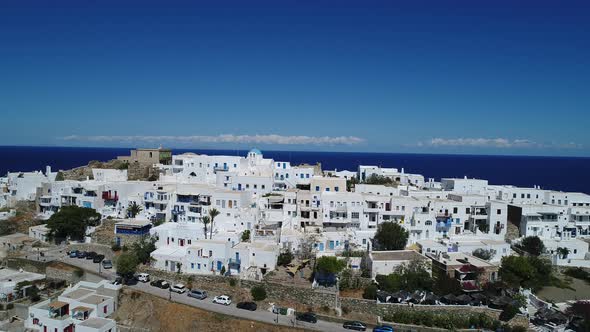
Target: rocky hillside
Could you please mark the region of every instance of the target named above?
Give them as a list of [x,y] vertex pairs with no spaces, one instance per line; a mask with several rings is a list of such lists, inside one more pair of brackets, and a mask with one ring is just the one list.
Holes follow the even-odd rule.
[[85,180],[88,178],[93,179],[92,168],[113,169],[127,169],[127,164],[119,160],[114,159],[109,161],[103,162],[94,160],[89,162],[87,166],[82,166],[68,170],[62,170],[59,172],[63,176],[63,180],[76,180],[80,181]]

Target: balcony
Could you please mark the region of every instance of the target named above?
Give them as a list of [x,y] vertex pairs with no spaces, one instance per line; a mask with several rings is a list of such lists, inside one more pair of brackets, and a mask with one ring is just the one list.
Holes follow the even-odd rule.
[[117,193],[114,193],[114,194],[110,192],[103,192],[102,195],[102,199],[105,200],[109,200],[118,201],[119,197],[118,197]]

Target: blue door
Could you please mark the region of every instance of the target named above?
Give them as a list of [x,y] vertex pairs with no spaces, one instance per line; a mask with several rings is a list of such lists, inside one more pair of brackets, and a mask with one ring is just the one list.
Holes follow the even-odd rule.
[[241,184],[238,184],[238,191],[241,191],[242,189],[242,188]]
[[334,241],[329,241],[329,248],[330,250],[334,250]]
[[320,243],[319,246],[319,251],[324,251],[324,243]]
[[239,262],[240,261],[239,257],[239,253],[237,251],[235,254],[236,262]]
[[217,261],[217,269],[219,272],[222,268],[222,263],[221,261]]

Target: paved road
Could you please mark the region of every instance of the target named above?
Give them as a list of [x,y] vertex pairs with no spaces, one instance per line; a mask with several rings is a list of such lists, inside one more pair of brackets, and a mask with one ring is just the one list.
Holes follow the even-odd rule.
[[[258,310],[253,312],[236,308],[235,302],[228,306],[213,303],[212,300],[215,294],[209,294],[210,297],[204,300],[200,300],[189,297],[185,294],[179,294],[151,286],[147,283],[140,283],[127,287],[166,299],[170,298],[174,302],[185,304],[205,310],[232,316],[248,320],[252,320],[272,324],[277,324],[277,317],[280,325],[303,328],[311,330],[322,331],[350,331],[343,328],[341,324],[333,323],[320,320],[315,324],[298,321],[296,321],[294,316],[277,315],[265,310]],[[98,264],[86,259],[71,258],[63,256],[60,260],[67,263],[81,268],[95,274],[95,276],[110,280],[114,280],[116,276],[115,270],[107,270],[101,269],[99,277]]]

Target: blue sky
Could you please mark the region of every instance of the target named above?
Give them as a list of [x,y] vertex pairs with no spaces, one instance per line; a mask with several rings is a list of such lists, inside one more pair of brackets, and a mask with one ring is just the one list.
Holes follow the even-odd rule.
[[1,1],[0,6],[0,112],[2,116],[1,145],[114,146],[164,146],[204,148],[250,148],[301,150],[560,155],[590,156],[590,2],[552,2],[478,1],[348,1],[186,2],[165,1],[166,5],[141,1],[60,1],[58,5],[48,5],[46,1]]

